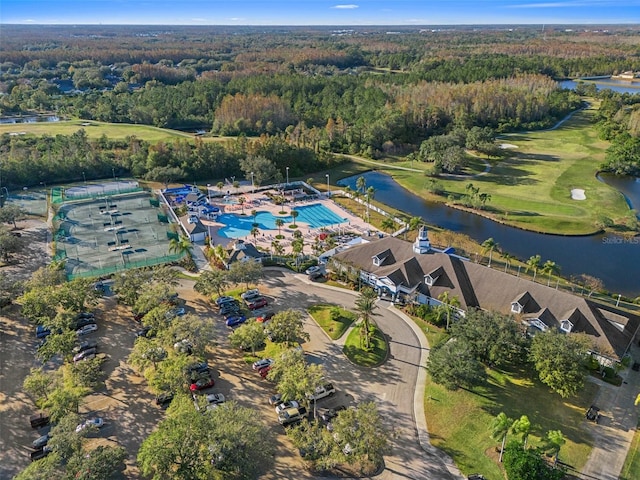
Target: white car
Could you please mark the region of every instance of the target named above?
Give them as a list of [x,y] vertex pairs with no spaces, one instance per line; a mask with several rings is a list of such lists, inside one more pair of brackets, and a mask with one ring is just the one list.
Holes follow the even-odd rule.
[[296,401],[286,401],[282,403],[281,403],[275,407],[275,411],[278,415],[286,410],[290,408],[296,408],[296,409],[300,406],[298,402]]
[[307,398],[312,401],[316,401],[326,397],[332,395],[336,392],[335,387],[330,383],[328,383],[316,388],[314,394],[307,394]]
[[82,423],[77,426],[75,431],[78,433],[87,428],[92,427],[100,428],[105,425],[104,424],[104,420],[100,417],[94,417],[96,418],[89,419]]
[[206,395],[206,399],[209,404],[220,404],[225,402],[225,398],[223,394],[219,393],[212,393],[214,394],[210,394]]
[[274,361],[273,359],[269,358],[264,358],[266,359],[259,360],[255,362],[254,362],[252,366],[254,370],[259,370],[266,367],[273,365]]
[[308,268],[305,272],[308,275],[312,275],[321,273],[324,271],[324,267],[319,265],[315,266],[313,266]]
[[89,324],[84,326],[77,330],[76,331],[77,335],[81,335],[80,336],[88,334],[97,331],[98,328],[96,324]]
[[260,293],[258,289],[254,289],[246,291],[242,295],[241,293],[241,298],[246,301],[260,296]]

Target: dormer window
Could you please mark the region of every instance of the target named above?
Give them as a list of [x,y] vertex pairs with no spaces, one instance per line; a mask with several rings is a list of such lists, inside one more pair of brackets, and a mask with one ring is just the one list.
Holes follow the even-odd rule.
[[373,261],[374,266],[382,266],[387,258],[390,256],[390,250],[388,249],[384,251],[380,253],[379,253],[372,257]]
[[373,258],[373,264],[376,266],[380,266],[384,260],[384,257],[383,259],[379,258],[381,257],[375,256]]
[[570,333],[572,330],[574,326],[573,323],[568,320],[562,320],[560,323],[560,330],[566,333]]
[[439,276],[433,277],[430,274],[425,276],[425,284],[428,286],[432,286],[436,283]]
[[514,313],[518,314],[522,312],[523,308],[523,306],[517,302],[513,302],[512,304],[511,302],[511,312]]

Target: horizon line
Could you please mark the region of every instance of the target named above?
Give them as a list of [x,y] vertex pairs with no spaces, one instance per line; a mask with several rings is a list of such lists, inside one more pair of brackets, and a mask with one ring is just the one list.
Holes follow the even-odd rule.
[[634,25],[640,27],[640,23],[630,21],[628,22],[604,23],[572,23],[568,22],[556,23],[535,22],[527,23],[500,22],[488,23],[443,23],[421,24],[386,24],[382,23],[360,24],[343,24],[339,23],[313,24],[292,23],[290,24],[269,24],[249,23],[245,24],[225,23],[130,23],[39,23],[35,22],[13,23],[8,23],[0,22],[0,26],[155,26],[168,26],[201,27],[217,26],[224,27],[351,27],[355,28],[360,27],[394,27],[415,28],[422,27],[465,26],[469,27],[476,26],[528,26],[542,25],[550,27],[557,26],[629,26]]

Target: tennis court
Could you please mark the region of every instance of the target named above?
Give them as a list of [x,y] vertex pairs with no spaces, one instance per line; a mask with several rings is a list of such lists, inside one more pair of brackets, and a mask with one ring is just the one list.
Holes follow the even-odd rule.
[[125,269],[170,262],[180,258],[169,253],[169,237],[175,235],[171,230],[166,216],[149,193],[143,192],[137,192],[129,194],[108,196],[72,202],[66,202],[61,205],[54,220],[56,247],[56,258],[65,260],[68,278],[101,276]]

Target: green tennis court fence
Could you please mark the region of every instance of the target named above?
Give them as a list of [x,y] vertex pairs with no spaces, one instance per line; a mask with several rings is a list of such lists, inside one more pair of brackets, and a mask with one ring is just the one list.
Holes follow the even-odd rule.
[[175,254],[135,261],[129,261],[124,265],[120,264],[108,267],[98,268],[80,272],[67,274],[67,279],[71,280],[78,278],[101,277],[110,275],[114,273],[120,272],[132,269],[153,266],[179,261],[185,254]]
[[75,195],[72,197],[66,197],[64,194],[64,188],[52,188],[51,198],[51,202],[55,204],[66,202],[71,202],[79,200],[102,198],[112,196],[117,196],[119,195],[144,191],[144,189],[140,187],[125,189],[121,189],[117,191],[102,192],[93,194]]

